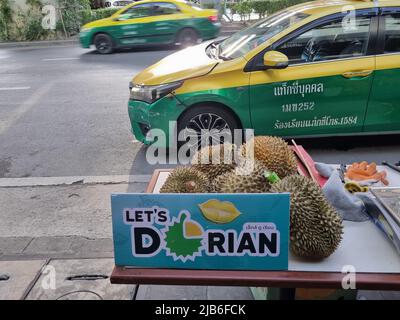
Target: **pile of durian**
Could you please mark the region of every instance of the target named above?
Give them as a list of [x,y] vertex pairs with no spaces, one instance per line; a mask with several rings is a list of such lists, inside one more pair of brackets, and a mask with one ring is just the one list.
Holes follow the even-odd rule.
[[[173,170],[160,190],[161,193],[270,193],[290,192],[290,248],[293,254],[302,257],[318,259],[329,257],[338,247],[342,238],[343,226],[341,217],[326,199],[320,188],[315,182],[308,178],[297,174],[297,161],[293,152],[284,140],[278,137],[266,136],[258,136],[239,147],[232,144],[217,145],[209,146],[199,150],[193,157],[190,166],[181,166]],[[265,177],[267,172],[273,172],[280,178],[273,183]],[[251,154],[254,149],[254,159],[250,162],[246,155]],[[220,161],[210,161],[216,159]]]

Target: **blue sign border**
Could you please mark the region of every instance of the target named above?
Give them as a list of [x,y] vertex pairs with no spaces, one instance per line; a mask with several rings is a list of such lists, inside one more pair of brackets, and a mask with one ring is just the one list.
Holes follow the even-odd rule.
[[[137,194],[112,194],[111,198],[115,263],[119,266],[149,267],[154,268],[232,270],[288,270],[288,264],[290,209],[290,197],[289,193],[271,194],[167,194],[150,194],[141,193]],[[164,208],[168,210],[171,218],[177,221],[179,216],[182,212],[189,213],[191,219],[199,224],[205,232],[209,230],[236,230],[238,235],[246,223],[263,224],[273,224],[279,232],[280,249],[279,256],[253,256],[246,254],[239,256],[233,256],[205,255],[203,246],[202,255],[183,261],[166,254],[166,250],[161,250],[153,257],[134,257],[133,252],[132,226],[142,225],[142,222],[136,223],[126,223],[126,211],[135,208]],[[220,201],[229,201],[242,213],[231,222],[226,224],[215,223],[205,218],[200,209],[199,205],[215,198]],[[155,222],[153,226],[160,230],[166,230],[166,226]]]

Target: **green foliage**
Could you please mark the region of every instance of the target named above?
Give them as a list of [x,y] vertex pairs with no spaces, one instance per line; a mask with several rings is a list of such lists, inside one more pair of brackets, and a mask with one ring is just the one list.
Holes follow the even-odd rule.
[[84,11],[82,15],[82,25],[83,25],[92,21],[107,18],[111,16],[119,10],[121,9],[117,8],[102,8],[100,9],[92,10],[88,11]]
[[12,22],[12,17],[13,13],[10,5],[9,0],[0,0],[0,40],[9,40],[10,36],[10,34],[9,27]]
[[245,16],[250,15],[252,11],[252,6],[251,1],[247,1],[247,0],[238,3],[234,5],[234,9],[241,17],[241,19],[245,18]]
[[310,1],[308,0],[279,0],[275,1],[266,1],[269,2],[267,12],[269,14],[271,14],[297,4],[298,4]]
[[120,9],[113,9],[107,8],[92,10],[90,8],[90,0],[59,0],[60,8],[62,14],[62,18],[57,25],[57,30],[65,32],[69,36],[79,33],[81,26],[89,22],[109,17]]
[[56,31],[46,30],[42,26],[43,15],[41,11],[43,4],[40,0],[25,0],[28,7],[27,13],[21,10],[16,10],[16,12],[12,12],[9,0],[0,0],[0,40],[29,41],[49,39],[64,37],[68,37],[79,33],[81,25],[96,20],[109,17],[119,9],[112,9],[108,8],[93,10],[90,9],[90,0],[58,0],[57,13],[57,20]]
[[214,9],[216,8],[216,4],[212,2],[208,3],[204,3],[200,6],[204,9]]
[[21,9],[12,10],[10,5],[9,0],[0,0],[0,40],[27,41],[46,39],[53,35],[54,37],[54,32],[47,30],[42,27],[42,22],[43,16],[41,11],[42,3],[38,0],[25,0],[28,8],[26,12],[19,10]]
[[231,3],[227,4],[227,8],[230,8],[233,14],[237,13],[243,18],[248,15],[253,11],[256,13],[258,13],[261,18],[265,17],[266,14],[270,15],[276,12],[297,4],[309,1],[310,0],[243,0],[237,3]]
[[32,41],[44,39],[46,39],[49,32],[49,31],[43,28],[41,23],[41,19],[42,17],[38,15],[34,16],[31,16],[27,17],[23,38],[23,40]]
[[257,12],[262,19],[271,6],[269,1],[256,0],[251,2],[252,9],[253,9],[256,14]]
[[[10,4],[11,0],[0,0],[0,40],[35,40],[56,38],[62,35],[68,37],[79,33],[81,26],[89,22],[109,17],[119,10],[107,8],[92,10],[90,6],[92,0],[57,0],[57,26],[56,31],[44,30],[41,25],[43,17],[41,10],[43,3],[39,0],[26,0],[28,7],[27,14],[18,10],[13,11]],[[243,0],[237,3],[227,3],[227,8],[231,9],[231,13],[237,13],[241,15],[242,19],[248,17],[252,11],[256,12],[262,17],[299,3],[305,2],[308,0]],[[213,2],[203,4],[203,8],[215,8],[215,3]]]
[[90,4],[90,0],[58,0],[61,14],[61,21],[56,26],[63,29],[59,31],[64,31],[68,37],[69,36],[79,33],[80,28],[84,21],[84,17],[87,17],[90,13],[91,9]]
[[42,21],[43,17],[41,13],[42,6],[42,2],[39,0],[26,0],[26,4],[29,6],[28,13],[21,15],[22,20],[26,22],[23,25],[23,27],[20,31],[21,33],[21,37],[23,40],[32,41],[38,40],[45,39],[50,31],[43,28],[42,25]]
[[42,7],[41,6],[42,4],[40,0],[26,0],[26,4],[31,7],[36,8]]
[[230,9],[230,11],[232,14],[236,14],[237,13],[236,10],[236,3],[235,3],[229,2],[231,3],[227,3],[226,6],[227,9]]

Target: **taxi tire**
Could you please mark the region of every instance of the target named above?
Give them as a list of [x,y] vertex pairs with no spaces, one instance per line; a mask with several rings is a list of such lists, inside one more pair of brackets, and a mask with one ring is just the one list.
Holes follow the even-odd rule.
[[111,54],[114,50],[114,42],[112,38],[108,34],[102,33],[100,33],[94,36],[93,42],[95,46],[97,51],[101,54]]
[[[234,137],[233,132],[234,129],[240,129],[241,127],[239,120],[235,116],[232,112],[220,105],[200,105],[191,108],[184,112],[178,120],[177,127],[178,133],[185,129],[193,118],[197,117],[203,114],[212,114],[217,116],[223,119],[226,123],[232,132],[232,138]],[[186,142],[178,141],[177,142],[178,149]]]
[[195,29],[191,28],[184,28],[178,32],[176,39],[176,43],[181,47],[185,47],[198,44],[199,38],[199,34]]

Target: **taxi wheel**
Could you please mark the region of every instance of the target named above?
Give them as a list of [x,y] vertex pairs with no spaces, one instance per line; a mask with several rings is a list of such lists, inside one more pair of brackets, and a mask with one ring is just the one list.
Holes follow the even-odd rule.
[[[230,140],[225,142],[233,142],[234,136],[233,134],[235,129],[239,129],[240,125],[238,121],[232,113],[225,109],[219,106],[200,106],[190,109],[185,113],[184,113],[178,121],[178,135],[182,130],[186,131],[182,133],[188,143],[192,137],[193,139],[193,146],[189,146],[197,150],[197,149],[201,148],[202,143],[206,138],[208,144],[214,144],[223,143],[224,139],[221,133],[226,132],[230,132],[232,135]],[[185,142],[178,141],[178,146],[182,146]]]
[[183,47],[187,47],[192,45],[196,45],[197,44],[199,40],[199,36],[197,31],[195,29],[189,28],[185,28],[179,32],[177,36],[177,44]]
[[112,39],[109,35],[105,34],[97,34],[94,39],[94,41],[93,41],[97,51],[101,54],[108,54],[112,53],[114,48],[114,44]]

